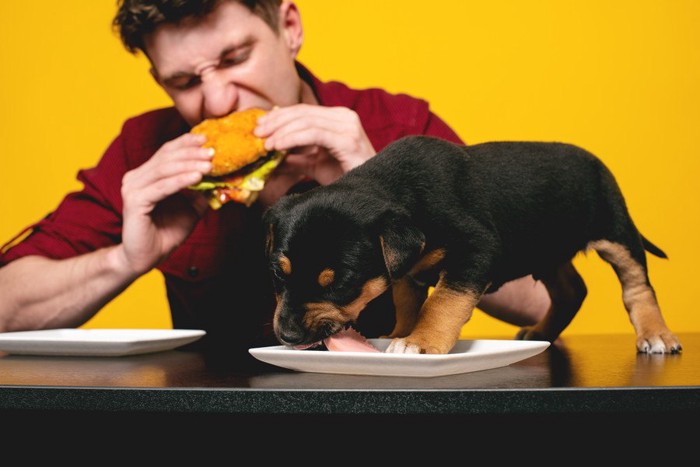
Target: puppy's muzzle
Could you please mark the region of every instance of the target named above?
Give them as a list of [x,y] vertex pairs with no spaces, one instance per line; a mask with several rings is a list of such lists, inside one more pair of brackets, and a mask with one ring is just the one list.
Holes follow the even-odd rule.
[[304,325],[305,314],[301,313],[286,312],[282,310],[276,313],[276,318],[274,324],[274,329],[277,339],[283,344],[296,347],[313,345],[334,334],[346,328],[349,324],[326,319],[312,322],[311,326]]
[[294,316],[288,313],[278,313],[274,328],[276,336],[281,343],[293,346],[304,344],[311,338],[310,333],[299,323],[294,318]]

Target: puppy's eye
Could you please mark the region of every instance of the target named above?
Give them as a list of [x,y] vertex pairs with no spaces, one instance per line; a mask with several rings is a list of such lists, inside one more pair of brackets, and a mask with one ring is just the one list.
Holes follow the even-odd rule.
[[281,271],[278,267],[275,267],[271,269],[275,278],[276,279],[283,282],[286,276]]
[[273,264],[270,270],[272,274],[273,280],[276,283],[282,283],[286,280],[286,276],[277,264]]
[[273,277],[276,281],[284,282],[291,274],[292,271],[291,266],[291,262],[287,256],[283,254],[279,254],[276,261],[274,261],[270,264]]

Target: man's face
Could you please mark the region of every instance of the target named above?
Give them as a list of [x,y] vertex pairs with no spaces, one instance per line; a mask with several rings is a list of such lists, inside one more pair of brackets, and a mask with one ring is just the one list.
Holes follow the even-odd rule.
[[261,19],[238,2],[222,2],[220,6],[204,19],[160,27],[146,39],[146,51],[151,62],[153,75],[173,101],[175,106],[191,126],[204,119],[224,116],[233,111],[253,107],[268,109],[275,105],[282,106],[291,105],[300,102],[301,83],[293,63],[302,40],[301,25],[296,7],[285,3],[281,9],[280,30],[277,34]]

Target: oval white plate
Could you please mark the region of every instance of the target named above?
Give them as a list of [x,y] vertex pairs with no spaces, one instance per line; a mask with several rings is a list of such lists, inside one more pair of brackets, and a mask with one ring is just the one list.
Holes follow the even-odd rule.
[[121,356],[155,352],[172,349],[196,341],[206,334],[204,330],[167,329],[52,329],[46,330],[11,332],[0,333],[0,352],[28,355],[94,356]]
[[490,339],[480,340],[459,340],[450,353],[442,355],[404,354],[384,353],[392,339],[367,339],[382,353],[348,352],[336,352],[321,350],[297,350],[284,345],[253,348],[249,349],[250,354],[261,361],[292,370],[308,372],[362,375],[428,377],[449,375],[491,369],[509,365],[540,353],[549,347],[550,343],[545,341],[505,340]]

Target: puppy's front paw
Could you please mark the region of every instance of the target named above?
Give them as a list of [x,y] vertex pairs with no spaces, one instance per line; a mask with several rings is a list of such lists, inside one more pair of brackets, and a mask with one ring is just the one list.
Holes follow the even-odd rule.
[[385,352],[388,353],[417,354],[442,354],[447,353],[449,349],[445,350],[425,343],[421,343],[415,339],[407,338],[397,338],[392,340]]
[[408,343],[405,338],[396,338],[390,343],[385,352],[388,353],[414,354],[418,354],[422,353],[419,345],[413,344]]

